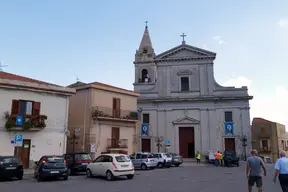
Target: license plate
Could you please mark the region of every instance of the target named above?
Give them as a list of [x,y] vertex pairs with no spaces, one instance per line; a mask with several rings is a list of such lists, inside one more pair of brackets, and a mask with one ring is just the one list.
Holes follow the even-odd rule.
[[88,165],[88,163],[82,163],[82,165]]
[[16,169],[16,167],[7,167],[6,170],[12,170]]
[[121,165],[121,167],[128,167],[130,165]]
[[59,171],[52,171],[49,173],[54,174],[59,173]]

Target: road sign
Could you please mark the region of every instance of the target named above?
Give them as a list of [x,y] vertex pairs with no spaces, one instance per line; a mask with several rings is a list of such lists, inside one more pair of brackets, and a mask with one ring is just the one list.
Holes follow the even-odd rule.
[[23,135],[15,135],[14,140],[15,141],[14,144],[16,146],[22,146],[23,144]]
[[90,151],[91,153],[95,153],[96,151],[96,144],[91,144],[90,148],[91,146]]
[[168,138],[166,141],[166,146],[170,146],[171,144],[171,142]]

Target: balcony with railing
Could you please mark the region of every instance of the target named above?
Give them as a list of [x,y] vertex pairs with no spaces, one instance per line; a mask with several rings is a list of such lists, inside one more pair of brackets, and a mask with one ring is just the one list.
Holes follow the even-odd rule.
[[107,139],[107,149],[127,149],[128,147],[128,139]]
[[136,111],[132,111],[119,109],[115,109],[106,107],[105,107],[96,106],[92,107],[92,117],[93,119],[102,118],[108,118],[118,120],[135,121],[139,120],[138,119],[138,114]]
[[260,147],[259,151],[262,152],[270,153],[271,151],[271,147],[269,146],[270,147],[266,146],[262,146],[264,147]]

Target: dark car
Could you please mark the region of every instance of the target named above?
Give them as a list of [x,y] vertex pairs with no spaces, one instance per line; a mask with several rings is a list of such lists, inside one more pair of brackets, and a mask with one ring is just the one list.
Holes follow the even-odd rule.
[[171,157],[172,155],[172,165],[176,166],[176,167],[180,166],[183,162],[182,157],[175,153],[168,153]]
[[22,180],[23,176],[23,166],[18,158],[14,156],[0,156],[0,178],[12,178],[16,177],[18,180]]
[[34,163],[38,166],[36,166],[34,172],[34,177],[37,178],[38,182],[39,182],[46,178],[50,178],[52,177],[57,178],[61,177],[65,180],[69,179],[68,178],[68,170],[65,159],[64,160],[63,156],[57,156],[53,155],[51,156],[44,156],[37,162]]
[[65,160],[66,160],[69,172],[69,175],[72,175],[76,173],[82,172],[86,172],[86,168],[88,164],[92,162],[92,158],[90,154],[88,153],[81,152],[79,153],[69,153],[64,155]]
[[239,158],[236,154],[235,151],[227,150],[225,150],[223,154],[224,155],[223,159],[224,161],[224,165],[225,167],[229,167],[233,165],[237,165],[235,166],[239,167]]

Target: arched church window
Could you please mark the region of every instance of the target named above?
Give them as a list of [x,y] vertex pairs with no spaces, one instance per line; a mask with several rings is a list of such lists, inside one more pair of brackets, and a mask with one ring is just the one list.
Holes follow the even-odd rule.
[[143,69],[141,75],[143,84],[145,82],[146,82],[150,81],[149,80],[148,72],[147,69]]

